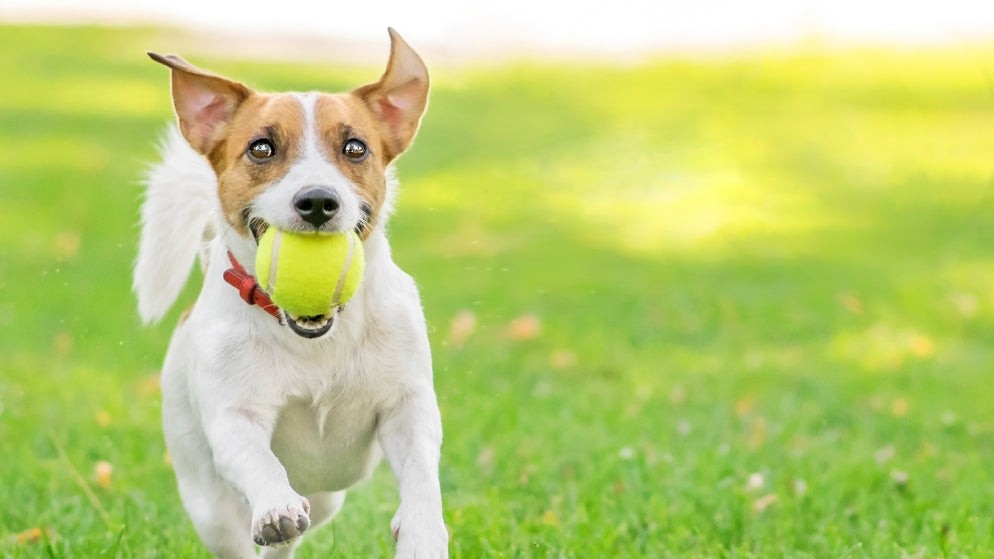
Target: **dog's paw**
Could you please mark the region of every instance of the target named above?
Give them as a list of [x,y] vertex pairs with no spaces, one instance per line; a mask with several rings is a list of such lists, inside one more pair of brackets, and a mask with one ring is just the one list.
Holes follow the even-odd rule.
[[261,546],[273,546],[288,542],[304,533],[310,525],[309,512],[309,504],[306,498],[294,494],[288,498],[270,501],[257,506],[253,516],[252,533],[255,543]]
[[414,516],[404,519],[399,512],[391,521],[391,529],[397,543],[396,548],[395,559],[448,559],[448,532],[440,517],[437,521],[425,521],[426,519]]

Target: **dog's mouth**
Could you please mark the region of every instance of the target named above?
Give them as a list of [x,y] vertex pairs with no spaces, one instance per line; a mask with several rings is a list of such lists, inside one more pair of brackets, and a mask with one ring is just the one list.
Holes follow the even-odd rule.
[[317,338],[322,336],[329,332],[334,324],[336,316],[336,310],[332,310],[325,314],[313,316],[302,316],[291,313],[284,310],[283,314],[289,328],[298,335],[305,338]]
[[[245,208],[242,213],[242,217],[257,246],[264,232],[270,227],[270,224],[263,219],[258,217],[251,217],[251,208]],[[360,218],[354,229],[356,234],[363,238],[371,224],[373,219],[373,210],[371,205],[365,201],[360,202]]]

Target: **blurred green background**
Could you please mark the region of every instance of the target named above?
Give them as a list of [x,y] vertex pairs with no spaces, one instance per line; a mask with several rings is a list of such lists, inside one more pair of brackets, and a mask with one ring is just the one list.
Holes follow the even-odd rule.
[[[434,84],[429,111],[414,147],[398,163],[403,190],[390,231],[396,259],[421,285],[436,365],[436,386],[446,428],[441,477],[454,557],[980,557],[994,549],[994,416],[990,387],[994,339],[994,164],[994,48],[961,46],[906,49],[836,48],[814,42],[790,49],[759,49],[707,56],[673,55],[635,64],[525,63],[431,66]],[[0,26],[0,470],[0,557],[207,557],[181,507],[161,437],[157,374],[176,315],[196,297],[196,275],[172,315],[156,327],[141,327],[130,290],[130,269],[136,254],[140,182],[171,113],[166,72],[144,50],[180,51],[192,61],[265,90],[342,90],[377,79],[383,67],[281,63],[211,58],[184,51],[173,33],[154,28]],[[391,473],[382,466],[371,481],[354,489],[336,522],[306,538],[298,557],[377,557],[391,554],[389,522],[398,501]]]

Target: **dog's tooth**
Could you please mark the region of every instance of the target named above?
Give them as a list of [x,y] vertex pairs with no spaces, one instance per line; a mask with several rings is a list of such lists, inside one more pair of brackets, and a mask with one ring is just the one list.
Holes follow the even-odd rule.
[[333,310],[321,315],[303,316],[286,311],[286,317],[294,324],[297,329],[310,332],[317,332],[329,328],[333,322],[335,317],[335,311]]

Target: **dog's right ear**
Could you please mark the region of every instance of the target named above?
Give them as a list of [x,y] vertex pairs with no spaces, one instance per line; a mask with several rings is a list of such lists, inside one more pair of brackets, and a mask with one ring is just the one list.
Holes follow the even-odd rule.
[[194,149],[207,156],[224,135],[227,124],[238,108],[252,93],[248,87],[242,84],[200,69],[175,55],[164,55],[148,52],[148,56],[153,60],[171,68],[172,98],[182,134]]

